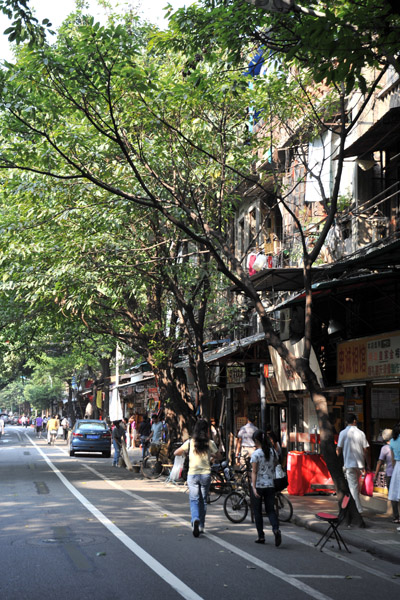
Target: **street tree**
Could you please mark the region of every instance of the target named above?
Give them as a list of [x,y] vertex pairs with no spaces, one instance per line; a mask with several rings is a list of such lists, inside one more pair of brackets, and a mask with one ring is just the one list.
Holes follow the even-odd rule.
[[[173,31],[179,30],[177,42],[180,49],[187,53],[190,63],[197,53],[211,53],[214,47],[223,47],[236,64],[240,63],[249,47],[258,48],[262,46],[283,60],[295,61],[299,68],[305,67],[313,73],[315,81],[342,84],[350,91],[356,83],[366,90],[365,67],[382,69],[390,65],[400,74],[398,41],[400,26],[400,10],[396,0],[336,0],[332,2],[307,0],[297,3],[292,0],[204,0],[199,3],[177,10],[170,21],[170,31],[165,33],[167,38],[174,39]],[[174,13],[171,6],[169,15]]]
[[[165,41],[160,52],[156,44],[144,48],[145,33],[136,24],[115,22],[104,27],[84,18],[78,25],[69,23],[60,34],[56,44],[20,53],[16,66],[8,65],[2,76],[0,99],[3,112],[0,166],[6,170],[24,170],[54,184],[79,185],[106,192],[108,204],[133,204],[144,212],[155,211],[195,244],[209,253],[218,270],[252,302],[259,316],[268,342],[301,377],[314,402],[319,420],[324,455],[340,492],[347,488],[336,456],[326,400],[309,360],[311,349],[311,267],[317,258],[335,216],[343,166],[343,153],[346,137],[356,121],[349,122],[345,89],[335,85],[323,92],[326,102],[312,94],[313,78],[307,68],[289,72],[290,64],[281,63],[264,79],[255,80],[251,88],[238,62],[234,64],[230,53],[219,47],[212,48],[212,52],[200,54],[190,63],[178,52],[166,52]],[[333,105],[336,113],[335,133],[338,137],[338,157],[334,190],[324,201],[328,211],[319,237],[312,250],[308,249],[301,223],[287,201],[287,191],[278,188],[280,174],[276,174],[275,196],[293,216],[302,239],[306,301],[305,348],[302,358],[295,358],[280,340],[258,293],[248,275],[229,238],[229,225],[238,200],[233,191],[241,180],[255,180],[248,167],[253,164],[256,151],[277,147],[277,124],[261,137],[248,135],[245,118],[249,106],[279,106],[285,103],[288,125],[296,120],[306,123],[303,130],[316,133]],[[377,83],[376,79],[363,100],[365,104]],[[187,43],[188,27],[182,35],[182,45]]]
[[[172,428],[179,431],[189,426],[195,412],[194,405],[198,403],[206,413],[207,383],[203,366],[196,402],[189,397],[185,384],[173,371],[179,346],[185,345],[190,353],[192,346],[197,349],[196,356],[203,351],[205,321],[214,325],[229,309],[220,303],[211,318],[210,307],[217,302],[221,275],[215,272],[208,253],[201,252],[180,237],[174,228],[152,211],[148,211],[145,218],[131,205],[108,205],[106,200],[99,213],[100,197],[94,200],[89,189],[87,199],[82,199],[83,188],[66,189],[61,186],[50,192],[39,182],[33,182],[30,174],[17,173],[7,182],[7,197],[2,207],[3,244],[3,292],[17,294],[26,304],[66,322],[60,329],[71,339],[77,322],[87,328],[86,339],[92,334],[113,339],[136,351],[137,355],[148,362],[157,377]],[[193,358],[194,369],[200,373],[199,359]],[[70,201],[75,192],[80,201]]]

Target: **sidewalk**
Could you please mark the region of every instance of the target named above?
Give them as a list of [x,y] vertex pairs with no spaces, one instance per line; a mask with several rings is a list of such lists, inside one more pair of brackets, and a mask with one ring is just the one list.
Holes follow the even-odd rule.
[[[372,499],[361,496],[364,509],[363,518],[365,522],[366,528],[353,527],[348,528],[343,524],[340,529],[341,533],[347,543],[378,557],[400,565],[400,533],[397,529],[398,525],[391,522],[392,515],[387,513],[387,499],[375,493]],[[327,529],[327,525],[316,518],[315,514],[319,512],[329,512],[337,515],[338,507],[336,496],[314,494],[305,496],[290,496],[294,511],[291,523],[314,531],[320,535]],[[141,451],[138,447],[128,451],[133,465],[138,465],[141,458]],[[336,542],[327,542],[327,546],[338,550]]]
[[[400,533],[397,529],[398,525],[391,522],[392,516],[384,512],[378,512],[379,508],[386,505],[386,500],[381,497],[381,507],[363,501],[364,510],[363,517],[366,528],[340,526],[340,531],[346,543],[350,544],[371,554],[400,565]],[[327,525],[316,518],[315,514],[319,512],[330,512],[337,515],[338,505],[335,496],[321,495],[309,495],[305,496],[289,496],[295,511],[291,522],[321,534],[327,529]],[[337,542],[332,542],[333,547],[337,549]],[[326,547],[330,547],[330,541]]]

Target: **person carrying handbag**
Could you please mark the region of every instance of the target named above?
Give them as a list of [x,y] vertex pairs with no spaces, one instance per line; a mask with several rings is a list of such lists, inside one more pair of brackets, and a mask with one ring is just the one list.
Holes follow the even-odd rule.
[[211,480],[211,470],[210,459],[214,456],[218,458],[219,455],[217,447],[214,442],[210,439],[208,422],[204,419],[199,419],[195,425],[192,438],[188,440],[174,452],[174,456],[179,456],[187,452],[189,453],[189,467],[187,481],[189,492],[189,496],[191,515],[191,522],[193,534],[196,538],[204,531],[207,506],[207,498]]
[[253,438],[256,448],[250,459],[252,468],[251,477],[251,499],[258,538],[255,542],[259,544],[265,544],[262,508],[263,500],[265,505],[265,510],[273,530],[276,548],[281,545],[281,533],[279,527],[279,521],[275,509],[275,488],[274,484],[275,472],[275,468],[279,461],[276,453],[267,434],[260,430],[253,433]]

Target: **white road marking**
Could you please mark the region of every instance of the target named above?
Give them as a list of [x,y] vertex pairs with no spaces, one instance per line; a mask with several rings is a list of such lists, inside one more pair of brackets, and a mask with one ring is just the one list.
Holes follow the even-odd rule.
[[[278,578],[317,600],[332,600],[330,597],[312,588],[306,584],[265,562],[258,559],[252,555],[222,539],[212,534],[206,533],[207,538],[228,550],[232,553],[237,555],[241,558]],[[135,499],[135,500],[147,505],[156,510],[161,512],[165,512],[164,508],[155,502],[147,500],[129,490],[125,490],[122,486],[109,479],[88,465],[83,465],[89,470],[102,479],[111,486]],[[190,527],[188,521],[176,516],[168,510],[168,516],[177,523],[186,527]]]
[[290,577],[303,578],[328,579],[362,579],[362,577],[360,576],[348,575],[336,575],[306,574],[294,574]]
[[167,583],[183,597],[188,600],[203,600],[200,596],[185,584],[148,553],[144,550],[115,525],[82,494],[75,488],[59,470],[39,447],[27,436],[31,443],[37,450],[60,480],[65,486],[88,511],[105,527],[134,554],[141,560],[156,574]]
[[[329,578],[330,576],[296,575],[287,574],[260,560],[255,557],[210,533],[204,534],[214,542],[262,569],[290,584],[317,600],[333,600],[319,591],[315,590],[299,580],[301,578]],[[82,463],[80,464],[103,480],[109,485],[119,491],[152,508],[165,513],[165,508],[153,501],[148,500],[135,493],[125,489],[119,484],[103,475],[91,466]],[[346,556],[341,555],[328,549],[324,549],[324,553],[336,558],[359,569],[388,581],[388,575],[385,573],[362,564]],[[168,516],[173,520],[181,525],[190,528],[190,523],[168,511]],[[290,538],[310,547],[314,549],[314,544],[306,541],[295,534],[290,533]],[[395,585],[400,585],[400,580],[390,579]],[[66,449],[58,448],[62,453],[67,455]],[[331,576],[332,578],[346,578],[346,576]],[[361,576],[351,576],[352,579],[361,579]],[[37,445],[30,440],[33,445]],[[81,493],[76,490],[79,495]]]

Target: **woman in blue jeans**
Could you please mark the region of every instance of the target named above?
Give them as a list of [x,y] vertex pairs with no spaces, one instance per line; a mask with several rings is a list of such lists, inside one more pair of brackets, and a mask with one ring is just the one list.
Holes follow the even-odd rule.
[[275,467],[278,462],[278,458],[269,438],[263,431],[259,430],[252,435],[256,446],[256,450],[252,455],[250,460],[252,467],[252,483],[251,498],[258,537],[255,543],[264,544],[265,540],[263,524],[262,506],[263,500],[265,505],[265,510],[273,530],[275,538],[275,546],[281,545],[281,533],[279,529],[279,521],[275,509],[275,490],[273,481],[274,477]]
[[199,537],[199,534],[204,532],[206,511],[207,509],[207,497],[211,479],[211,473],[210,458],[218,454],[218,449],[214,442],[210,440],[208,423],[205,419],[201,419],[196,422],[194,429],[192,438],[188,440],[179,448],[175,451],[174,455],[181,455],[186,452],[189,452],[189,466],[187,484],[188,482],[192,529],[194,537]]

